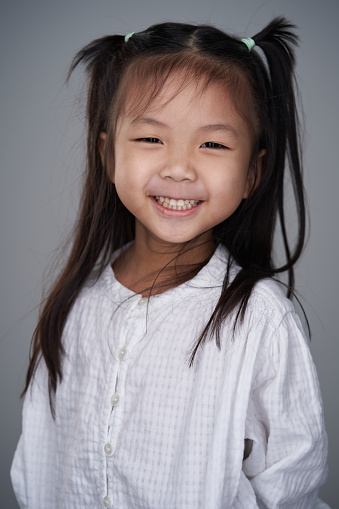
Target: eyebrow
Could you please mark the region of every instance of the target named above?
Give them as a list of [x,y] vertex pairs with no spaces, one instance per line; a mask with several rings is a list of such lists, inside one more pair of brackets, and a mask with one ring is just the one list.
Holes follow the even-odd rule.
[[200,127],[199,130],[202,131],[210,132],[215,131],[225,131],[237,138],[239,137],[238,131],[232,126],[229,124],[209,124]]
[[[216,124],[210,124],[204,125],[198,128],[198,131],[207,132],[220,131],[224,131],[228,133],[234,137],[238,139],[239,135],[237,131],[234,127],[229,124],[218,123]],[[142,124],[150,125],[157,127],[168,128],[169,126],[167,124],[155,119],[151,117],[142,116],[138,116],[132,120],[132,123],[137,125]]]
[[158,120],[154,119],[150,117],[140,116],[138,116],[132,120],[132,124],[143,124],[150,125],[158,127],[169,127],[168,125]]

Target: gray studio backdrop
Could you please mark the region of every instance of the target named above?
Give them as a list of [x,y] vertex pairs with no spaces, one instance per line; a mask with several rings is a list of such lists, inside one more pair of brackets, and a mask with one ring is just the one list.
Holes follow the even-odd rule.
[[67,233],[74,219],[84,158],[83,127],[84,110],[79,93],[84,84],[82,75],[77,73],[68,88],[62,87],[67,68],[75,51],[94,38],[111,33],[127,33],[144,29],[152,23],[171,20],[185,22],[212,23],[244,37],[252,36],[275,15],[283,14],[299,26],[301,45],[298,55],[298,73],[306,120],[305,151],[306,184],[311,218],[311,234],[305,254],[297,269],[297,280],[313,333],[311,348],[318,371],[322,389],[330,446],[330,476],[327,484],[321,491],[322,498],[334,508],[339,506],[336,495],[338,471],[339,443],[337,439],[338,419],[338,358],[339,348],[337,340],[338,300],[338,163],[338,51],[337,24],[339,9],[337,0],[281,0],[277,1],[243,0],[130,0],[121,1],[109,0],[61,0],[57,2],[12,0],[1,5],[1,67],[1,134],[0,138],[1,182],[1,331],[0,335],[1,445],[1,470],[0,507],[17,508],[9,480],[9,468],[21,427],[21,403],[19,396],[23,386],[28,356],[30,338],[36,322],[41,289],[55,250]]

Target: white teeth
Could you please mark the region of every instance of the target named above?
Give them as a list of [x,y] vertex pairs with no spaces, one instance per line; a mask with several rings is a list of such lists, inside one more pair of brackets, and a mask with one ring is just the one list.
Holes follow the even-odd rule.
[[154,196],[155,200],[161,205],[166,208],[173,210],[188,210],[197,205],[198,205],[199,201],[200,200],[190,200],[184,199],[186,200],[180,199],[178,200],[161,196]]

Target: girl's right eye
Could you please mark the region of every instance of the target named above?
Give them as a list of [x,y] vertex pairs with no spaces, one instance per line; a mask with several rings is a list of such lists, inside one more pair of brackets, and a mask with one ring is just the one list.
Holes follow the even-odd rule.
[[138,142],[144,142],[153,144],[157,143],[161,143],[162,144],[161,140],[157,138],[153,137],[147,137],[143,138],[139,138],[135,140]]

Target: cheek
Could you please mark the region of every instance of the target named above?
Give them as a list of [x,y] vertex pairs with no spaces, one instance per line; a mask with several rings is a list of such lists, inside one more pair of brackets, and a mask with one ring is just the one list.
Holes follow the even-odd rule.
[[143,205],[145,184],[143,180],[143,173],[140,169],[140,166],[134,158],[127,155],[124,153],[117,154],[115,165],[114,180],[115,187],[118,195],[123,204],[134,214]]
[[240,174],[225,171],[221,174],[215,178],[212,177],[213,189],[211,190],[215,197],[221,202],[226,202],[233,206],[233,202],[241,204],[240,203],[246,191],[247,185],[247,171],[241,172]]
[[132,180],[132,173],[134,166],[125,150],[121,150],[117,149],[115,155],[114,173],[113,171],[114,178],[114,182],[117,188],[123,189],[129,185],[127,183],[129,179]]
[[155,169],[159,163],[156,159],[153,161],[149,155],[140,155],[139,151],[133,150],[133,146],[131,149],[117,150],[115,160],[115,166],[114,177],[116,185],[119,184],[127,187],[133,188],[135,192],[144,191],[149,180],[156,171]]

